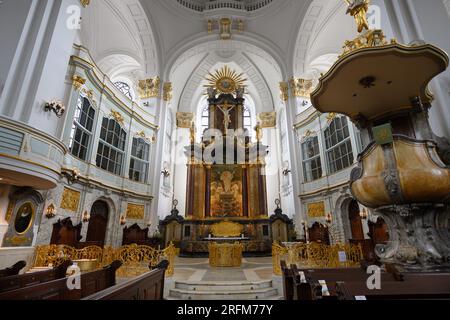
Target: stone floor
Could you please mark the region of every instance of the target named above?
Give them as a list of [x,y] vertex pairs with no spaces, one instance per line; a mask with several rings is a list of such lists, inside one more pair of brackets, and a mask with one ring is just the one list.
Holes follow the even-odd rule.
[[165,289],[165,296],[167,299],[184,300],[259,300],[263,299],[274,300],[281,299],[282,290],[280,277],[273,276],[272,261],[272,257],[252,258],[243,258],[241,267],[237,268],[222,268],[210,267],[208,258],[181,258],[177,257],[175,261],[174,274],[171,278],[166,278]]
[[209,266],[208,258],[176,258],[175,265],[175,271],[173,277],[173,281],[182,281],[195,282],[204,281],[208,282],[239,281],[253,281],[272,280],[272,257],[264,257],[262,258],[243,258],[242,266],[238,268],[214,268]]

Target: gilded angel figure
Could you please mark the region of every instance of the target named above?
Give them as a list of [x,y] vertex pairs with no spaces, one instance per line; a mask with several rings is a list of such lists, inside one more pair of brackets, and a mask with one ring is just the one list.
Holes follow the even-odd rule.
[[343,0],[348,4],[348,8],[347,13],[354,17],[356,22],[358,26],[358,32],[360,33],[365,29],[369,30],[369,25],[367,17],[367,13],[369,9],[370,1],[371,0]]

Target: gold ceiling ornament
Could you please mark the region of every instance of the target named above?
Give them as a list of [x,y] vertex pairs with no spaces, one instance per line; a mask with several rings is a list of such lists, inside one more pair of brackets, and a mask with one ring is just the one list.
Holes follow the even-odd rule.
[[180,128],[185,128],[190,129],[194,118],[194,114],[193,113],[179,112],[178,112],[176,116],[177,120],[177,127]]
[[172,100],[173,96],[173,87],[171,82],[165,82],[163,85],[163,99],[165,102],[169,102]]
[[90,0],[80,0],[80,2],[83,7],[87,7],[90,3]]
[[288,101],[289,97],[289,84],[286,82],[280,82],[280,96],[281,100],[285,102]]
[[127,208],[126,217],[129,219],[139,220],[143,220],[145,215],[145,205],[143,205],[128,203]]
[[85,86],[86,81],[87,80],[78,75],[74,75],[72,78],[72,83],[74,87],[78,92],[84,84]]
[[110,117],[111,117],[115,120],[123,127],[124,125],[124,119],[121,113],[114,110],[111,110]]
[[260,121],[262,129],[263,128],[275,128],[276,126],[276,116],[277,116],[276,112],[262,112],[264,113],[259,113],[257,116]]
[[215,74],[209,73],[206,79],[209,83],[204,87],[212,88],[217,90],[220,95],[220,93],[229,94],[235,92],[237,89],[245,87],[245,83],[248,79],[243,78],[243,73],[238,74],[236,71],[232,70],[226,65],[217,71],[216,69]]
[[313,82],[313,80],[309,80],[305,79],[292,77],[290,80],[291,91],[293,97],[299,97],[309,99],[311,94],[314,89]]
[[239,237],[242,235],[243,231],[243,227],[244,226],[239,223],[237,223],[225,220],[219,223],[215,224],[211,226],[211,232],[213,236],[218,237]]
[[81,194],[79,191],[73,190],[68,188],[64,188],[60,208],[63,209],[73,212],[77,212],[79,205]]
[[154,98],[158,97],[160,92],[160,87],[161,81],[160,79],[157,75],[156,77],[143,80],[139,80],[138,85],[139,96],[141,99],[145,99]]
[[370,0],[344,0],[347,5],[348,5],[347,14],[349,14],[354,17],[355,20],[357,25],[357,29],[360,34],[364,29],[368,30],[370,29],[367,17],[367,13],[369,9],[370,4]]

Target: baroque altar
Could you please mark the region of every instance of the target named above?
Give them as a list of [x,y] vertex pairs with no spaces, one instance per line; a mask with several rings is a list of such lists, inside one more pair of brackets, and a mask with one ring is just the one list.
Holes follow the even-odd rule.
[[208,126],[202,134],[201,141],[196,141],[195,123],[192,122],[190,142],[185,151],[188,159],[187,170],[187,190],[186,213],[184,228],[188,233],[182,251],[190,253],[206,253],[215,227],[221,223],[228,222],[238,224],[241,231],[235,235],[231,232],[220,235],[219,238],[238,238],[243,244],[243,251],[270,252],[270,222],[268,214],[265,168],[265,158],[268,153],[268,147],[262,144],[262,131],[260,123],[255,127],[256,139],[252,141],[249,130],[244,126],[245,78],[226,67],[209,75],[207,88],[208,102]]

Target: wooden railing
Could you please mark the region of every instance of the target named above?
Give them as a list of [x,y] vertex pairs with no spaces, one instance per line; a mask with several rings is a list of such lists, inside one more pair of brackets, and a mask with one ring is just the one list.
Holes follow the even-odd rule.
[[343,244],[327,245],[316,243],[311,243],[307,244],[303,243],[299,243],[293,244],[287,247],[277,243],[274,243],[272,247],[273,273],[277,275],[282,275],[281,264],[281,260],[286,261],[287,265],[295,264],[300,267],[315,268],[341,268],[358,267],[363,257],[362,249],[360,244],[356,245],[352,244]]
[[97,246],[91,246],[80,249],[62,245],[53,245],[37,246],[34,261],[34,267],[59,266],[63,261],[72,260],[72,261],[86,259],[97,261],[96,266],[97,269],[108,265],[117,260],[121,262],[122,266],[117,270],[117,277],[134,277],[148,272],[148,266],[155,267],[163,260],[167,260],[169,265],[166,271],[166,276],[169,277],[173,275],[174,271],[174,261],[176,254],[176,247],[171,243],[167,248],[160,250],[147,246],[138,245],[134,244],[116,248],[109,247],[101,248]]

